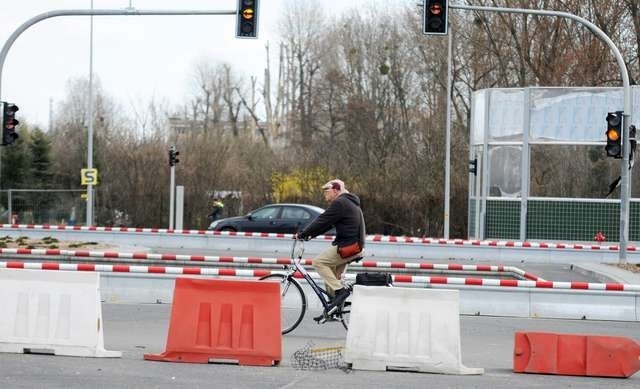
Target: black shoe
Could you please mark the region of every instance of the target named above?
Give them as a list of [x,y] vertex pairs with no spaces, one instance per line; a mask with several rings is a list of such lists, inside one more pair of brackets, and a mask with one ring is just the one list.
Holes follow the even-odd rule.
[[324,311],[319,315],[314,317],[313,316],[313,320],[319,323],[324,319],[327,317]]
[[334,314],[337,310],[345,301],[349,296],[350,295],[350,291],[349,290],[345,288],[341,288],[335,292],[335,297],[327,309],[327,314],[330,315]]

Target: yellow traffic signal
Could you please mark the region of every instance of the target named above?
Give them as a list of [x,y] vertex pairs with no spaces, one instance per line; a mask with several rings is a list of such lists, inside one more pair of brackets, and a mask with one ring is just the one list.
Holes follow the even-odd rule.
[[607,125],[607,129],[605,132],[607,144],[606,143],[605,149],[607,156],[615,158],[622,158],[622,112],[620,111],[608,113],[606,119]]
[[258,24],[257,26],[258,18],[258,0],[238,0],[238,13],[236,31],[236,37],[241,38],[256,38],[257,36]]

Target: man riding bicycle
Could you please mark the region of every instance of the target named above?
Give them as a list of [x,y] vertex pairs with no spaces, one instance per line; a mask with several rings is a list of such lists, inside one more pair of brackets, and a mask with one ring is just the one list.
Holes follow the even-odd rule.
[[332,300],[324,314],[314,319],[319,320],[326,315],[332,315],[349,295],[350,291],[341,284],[340,279],[349,262],[362,256],[365,242],[365,225],[359,198],[346,190],[344,182],[338,179],[333,179],[322,186],[325,199],[330,203],[329,207],[302,231],[295,235],[294,238],[307,240],[322,234],[335,227],[336,235],[330,247],[322,251],[313,261],[313,266],[324,280],[327,293]]

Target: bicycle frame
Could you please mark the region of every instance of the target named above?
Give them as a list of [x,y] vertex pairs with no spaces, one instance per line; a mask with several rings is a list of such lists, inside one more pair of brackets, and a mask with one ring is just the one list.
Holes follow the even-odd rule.
[[292,277],[296,270],[300,273],[310,286],[321,302],[324,308],[327,309],[329,305],[327,299],[324,297],[329,295],[325,290],[318,286],[316,282],[312,278],[308,272],[301,263],[302,259],[302,254],[304,251],[304,246],[300,255],[298,256],[295,255],[295,248],[298,243],[302,244],[302,240],[296,240],[292,248],[292,252],[291,257],[292,257],[294,270],[289,276]]

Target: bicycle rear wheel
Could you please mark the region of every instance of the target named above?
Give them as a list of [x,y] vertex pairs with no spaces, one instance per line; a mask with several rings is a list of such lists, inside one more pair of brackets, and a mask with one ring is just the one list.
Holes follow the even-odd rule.
[[270,274],[259,279],[262,280],[279,281],[281,293],[281,322],[282,334],[286,334],[294,330],[300,323],[305,315],[307,303],[305,294],[299,282],[294,279],[283,274]]

